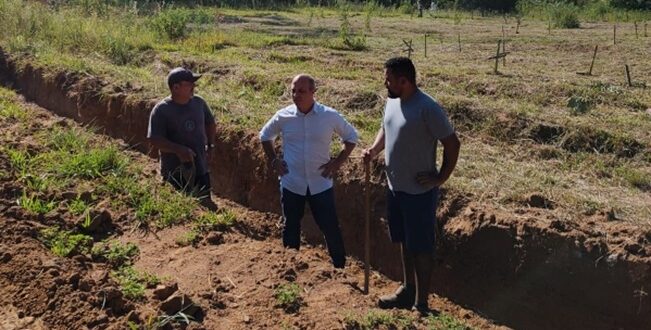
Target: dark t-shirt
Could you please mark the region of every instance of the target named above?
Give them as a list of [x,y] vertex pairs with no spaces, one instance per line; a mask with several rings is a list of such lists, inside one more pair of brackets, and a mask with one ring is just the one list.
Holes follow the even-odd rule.
[[[151,112],[149,122],[147,137],[162,137],[167,139],[172,142],[189,147],[195,152],[197,156],[194,161],[197,175],[202,175],[208,173],[208,168],[206,158],[205,145],[207,144],[206,123],[214,122],[214,118],[207,103],[200,96],[194,96],[187,104],[181,105],[174,103],[170,97],[165,98],[156,105]],[[174,154],[161,151],[161,174],[165,176],[174,171],[181,165],[180,159]]]

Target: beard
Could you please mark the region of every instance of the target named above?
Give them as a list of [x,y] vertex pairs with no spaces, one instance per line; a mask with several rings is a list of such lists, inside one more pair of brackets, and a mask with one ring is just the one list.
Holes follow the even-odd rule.
[[398,98],[401,96],[399,95],[387,88],[387,93],[389,98],[393,99]]

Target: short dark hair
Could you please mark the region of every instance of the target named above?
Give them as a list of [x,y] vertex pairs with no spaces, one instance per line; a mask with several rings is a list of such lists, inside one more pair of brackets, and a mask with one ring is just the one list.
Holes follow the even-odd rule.
[[395,57],[386,61],[384,67],[397,77],[405,77],[409,81],[415,85],[416,83],[416,72],[415,67],[413,63],[409,58],[405,57]]

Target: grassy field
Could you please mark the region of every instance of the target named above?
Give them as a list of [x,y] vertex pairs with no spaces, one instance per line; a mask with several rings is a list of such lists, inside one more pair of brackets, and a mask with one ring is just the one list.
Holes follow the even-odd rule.
[[[273,112],[290,102],[287,85],[293,75],[305,71],[318,79],[318,100],[339,109],[361,131],[363,145],[369,145],[379,125],[384,102],[383,62],[391,56],[406,55],[404,41],[412,41],[421,88],[439,100],[449,112],[463,142],[459,166],[448,187],[474,195],[475,199],[510,208],[529,207],[532,194],[551,201],[560,219],[575,220],[603,212],[604,219],[629,221],[643,225],[651,225],[651,116],[645,109],[651,108],[649,48],[651,41],[646,27],[650,14],[605,15],[592,22],[581,16],[581,29],[557,29],[542,12],[517,18],[444,11],[418,18],[404,10],[373,7],[323,8],[301,8],[283,11],[244,10],[217,8],[177,9],[156,9],[79,6],[49,8],[41,4],[14,0],[0,0],[0,46],[22,62],[98,76],[105,80],[104,94],[126,93],[135,99],[156,99],[168,94],[163,79],[170,67],[184,65],[207,75],[200,80],[197,93],[206,98],[221,123],[256,131]],[[493,57],[499,39],[505,39],[508,55],[495,74]],[[576,74],[588,71],[595,45],[599,47],[592,76]],[[632,87],[625,78],[625,64],[631,68]],[[425,33],[427,37],[427,58],[425,54]],[[616,43],[612,38],[616,24]]]

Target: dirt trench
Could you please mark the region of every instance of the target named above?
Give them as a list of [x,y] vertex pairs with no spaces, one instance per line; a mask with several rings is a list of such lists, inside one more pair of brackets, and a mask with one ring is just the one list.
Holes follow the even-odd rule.
[[[567,223],[537,209],[520,209],[517,213],[498,210],[472,201],[472,197],[448,190],[443,192],[442,204],[439,210],[441,233],[439,242],[438,263],[432,282],[436,293],[509,327],[532,329],[566,328],[585,329],[649,329],[651,322],[651,299],[647,293],[651,288],[651,232],[629,225],[605,221],[597,216],[580,223]],[[152,154],[144,140],[149,112],[156,100],[129,100],[124,93],[101,95],[99,79],[61,72],[53,73],[28,64],[20,67],[0,50],[0,79],[36,103],[56,113],[99,128],[100,132],[125,141],[142,152]],[[226,127],[220,136],[211,167],[213,186],[219,195],[257,210],[279,212],[278,181],[266,170],[256,133]],[[363,257],[363,172],[359,164],[350,162],[345,169],[345,174],[335,185],[339,216],[348,253],[359,258]],[[370,189],[372,210],[371,263],[374,268],[394,279],[400,278],[400,265],[397,246],[390,244],[384,223],[385,188],[380,179],[381,167],[379,163],[373,166],[374,179]],[[306,240],[317,245],[323,241],[318,230],[309,217],[303,224]]]

